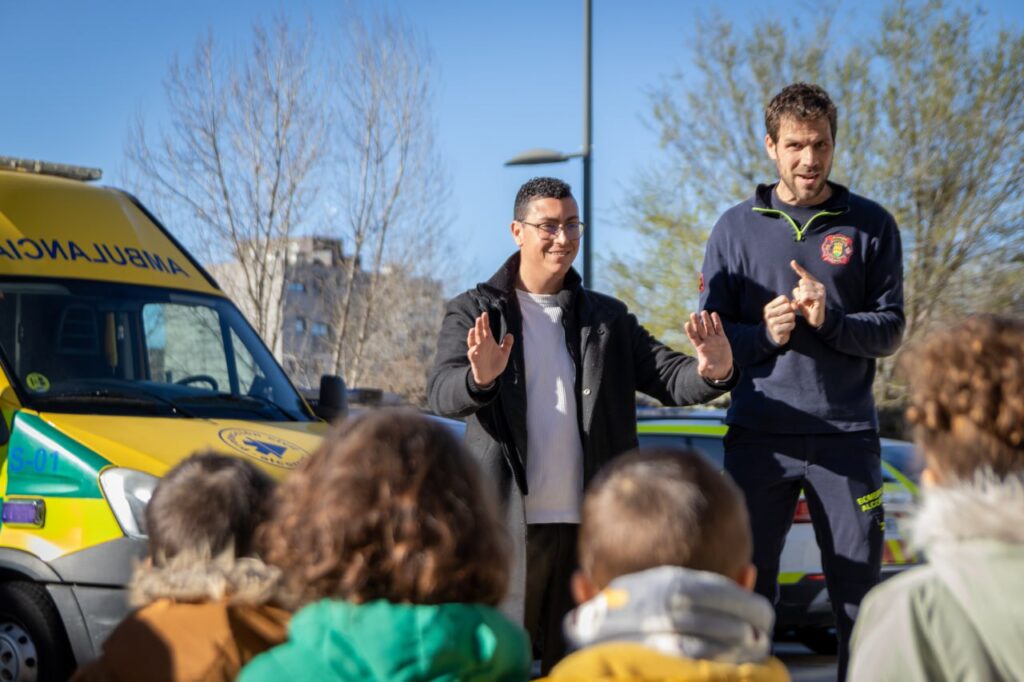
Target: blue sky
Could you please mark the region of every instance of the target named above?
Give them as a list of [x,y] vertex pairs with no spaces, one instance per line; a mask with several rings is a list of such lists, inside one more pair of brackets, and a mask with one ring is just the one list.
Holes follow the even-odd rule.
[[[508,232],[512,200],[519,185],[534,174],[549,174],[564,178],[579,191],[582,173],[579,160],[558,165],[509,168],[502,163],[526,148],[543,147],[576,152],[582,141],[582,1],[393,0],[389,6],[400,11],[431,44],[436,59],[438,86],[435,107],[439,146],[453,181],[449,237],[463,273],[448,288],[451,294],[489,276],[514,248]],[[172,58],[189,55],[197,39],[209,30],[222,44],[246,44],[253,24],[280,14],[300,19],[309,14],[322,32],[339,22],[348,3],[307,0],[188,0],[174,3],[115,0],[0,0],[0,43],[6,52],[0,71],[0,154],[102,167],[108,184],[123,185],[123,146],[130,123],[138,113],[150,123],[160,123],[165,105],[162,82]],[[636,248],[635,236],[620,226],[624,196],[638,171],[657,158],[656,137],[642,122],[648,107],[647,93],[674,70],[687,70],[695,22],[711,5],[684,0],[593,1],[594,161],[592,248],[598,256],[596,286],[601,289],[600,258]],[[720,10],[738,23],[813,7],[806,3],[743,0],[722,5]],[[1024,26],[1024,4],[1018,0],[990,0],[964,6],[985,8],[991,26]],[[856,31],[875,24],[881,3],[876,0],[839,3],[840,24]],[[351,5],[370,8],[377,4],[364,0]]]

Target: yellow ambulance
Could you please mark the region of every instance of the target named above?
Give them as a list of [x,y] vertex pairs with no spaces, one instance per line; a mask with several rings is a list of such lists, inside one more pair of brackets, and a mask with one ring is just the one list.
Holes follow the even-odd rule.
[[326,426],[305,403],[256,333],[207,272],[138,200],[123,191],[97,185],[98,170],[0,158],[0,450],[0,680],[45,680],[65,678],[75,665],[96,656],[104,639],[126,612],[125,588],[134,562],[145,554],[146,535],[142,513],[159,476],[197,450],[213,450],[250,460],[276,476],[283,476],[317,446]]

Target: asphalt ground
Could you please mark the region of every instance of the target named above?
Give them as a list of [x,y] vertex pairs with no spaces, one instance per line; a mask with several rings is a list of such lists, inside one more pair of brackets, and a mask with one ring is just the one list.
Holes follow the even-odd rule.
[[837,658],[833,655],[824,655],[816,654],[799,643],[789,642],[775,642],[774,653],[787,667],[794,682],[834,682],[837,678]]

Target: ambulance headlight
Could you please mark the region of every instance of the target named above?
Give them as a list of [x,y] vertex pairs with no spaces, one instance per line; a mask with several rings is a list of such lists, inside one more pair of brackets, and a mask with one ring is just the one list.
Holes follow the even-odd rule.
[[111,468],[102,472],[99,477],[99,482],[117,520],[122,529],[127,536],[146,537],[145,516],[145,509],[151,497],[158,480],[155,476],[140,471],[124,468]]

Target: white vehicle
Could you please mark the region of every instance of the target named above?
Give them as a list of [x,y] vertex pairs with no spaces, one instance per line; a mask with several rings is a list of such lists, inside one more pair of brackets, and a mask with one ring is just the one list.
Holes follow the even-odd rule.
[[[780,598],[777,608],[776,630],[778,634],[792,633],[809,648],[820,653],[835,653],[834,619],[825,584],[820,555],[806,501],[801,494],[780,560]],[[882,571],[883,580],[917,563],[918,559],[908,552],[901,534],[901,527],[918,494],[917,478],[920,472],[912,443],[884,438],[881,442],[884,504],[886,524]],[[692,448],[705,454],[721,469],[724,465],[724,448],[722,440],[727,430],[724,410],[695,410],[684,408],[640,408],[638,412],[638,435],[641,446]]]

